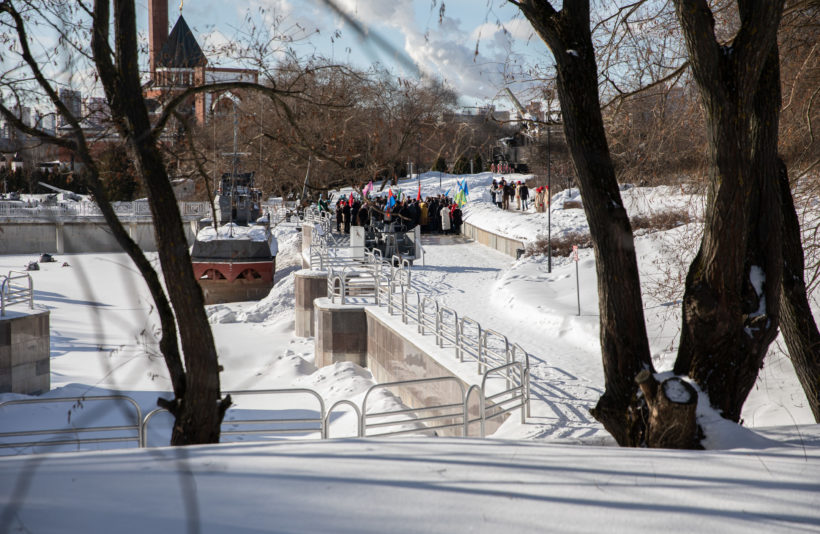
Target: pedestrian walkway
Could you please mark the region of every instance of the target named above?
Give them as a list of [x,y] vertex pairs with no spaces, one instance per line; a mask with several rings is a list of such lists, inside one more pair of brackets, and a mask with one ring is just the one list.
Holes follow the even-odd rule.
[[[530,354],[531,415],[526,424],[517,426],[513,433],[505,433],[503,428],[495,436],[507,438],[540,438],[556,440],[604,442],[610,439],[588,412],[602,392],[578,370],[553,364],[553,355],[561,355],[563,362],[576,358],[580,360],[588,357],[584,351],[563,341],[560,336],[546,336],[546,325],[542,336],[532,335],[533,328],[522,328],[521,320],[527,321],[527,326],[559,322],[564,319],[547,314],[523,316],[505,304],[503,287],[497,282],[514,261],[511,257],[477,243],[463,236],[423,235],[422,241],[426,254],[425,265],[413,265],[413,288],[426,292],[445,305],[457,311],[460,317],[468,317],[515,340]],[[475,288],[466,292],[465,287]]]

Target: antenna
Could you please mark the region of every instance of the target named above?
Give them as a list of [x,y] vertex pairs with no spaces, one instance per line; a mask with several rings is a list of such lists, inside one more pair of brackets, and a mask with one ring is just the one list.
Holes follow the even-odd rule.
[[[238,155],[237,152],[237,139],[238,119],[237,115],[236,102],[233,100],[233,158],[231,182],[231,212],[233,215],[233,208],[235,201],[234,194],[235,196],[235,187]],[[230,227],[230,237],[233,237],[233,218],[231,215]]]

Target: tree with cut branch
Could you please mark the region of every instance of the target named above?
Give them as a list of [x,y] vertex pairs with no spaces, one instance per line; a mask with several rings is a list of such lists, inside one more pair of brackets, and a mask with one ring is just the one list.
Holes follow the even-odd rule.
[[[793,238],[784,240],[781,228],[795,216],[783,165],[777,158],[778,120],[780,101],[777,30],[784,2],[738,1],[738,30],[727,43],[717,41],[714,16],[705,1],[676,0],[677,16],[685,37],[690,68],[701,92],[706,116],[710,176],[705,227],[701,248],[687,276],[683,307],[683,331],[674,373],[691,377],[708,395],[711,404],[730,420],[739,421],[741,408],[754,382],[780,322],[781,285],[784,255],[793,277],[802,277],[802,256],[795,224],[786,225]],[[596,257],[598,280],[602,355],[607,388],[592,413],[622,445],[661,446],[652,436],[668,436],[671,428],[679,436],[675,445],[662,440],[662,446],[695,447],[699,430],[690,422],[685,433],[678,430],[681,418],[659,417],[654,402],[663,387],[651,385],[654,370],[649,356],[631,233],[617,188],[600,114],[597,67],[590,32],[589,1],[568,2],[558,11],[549,2],[536,0],[509,1],[518,7],[554,54],[565,133],[578,177]],[[794,301],[805,300],[805,286],[792,288]],[[813,368],[816,400],[817,366],[806,368],[809,377]],[[636,380],[640,382],[645,394],[639,394]],[[696,405],[688,399],[690,410]]]

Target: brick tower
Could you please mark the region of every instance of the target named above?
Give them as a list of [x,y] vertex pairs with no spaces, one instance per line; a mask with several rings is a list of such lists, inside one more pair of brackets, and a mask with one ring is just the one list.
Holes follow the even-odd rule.
[[157,62],[160,52],[168,37],[168,0],[149,0],[149,58],[151,78],[155,80]]

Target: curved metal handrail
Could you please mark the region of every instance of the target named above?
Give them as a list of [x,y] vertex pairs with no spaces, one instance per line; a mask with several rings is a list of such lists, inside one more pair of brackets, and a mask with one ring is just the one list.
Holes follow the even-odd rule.
[[[367,437],[367,429],[372,428],[437,421],[442,419],[447,420],[453,418],[463,418],[464,410],[463,406],[465,393],[463,382],[453,376],[444,376],[378,384],[375,384],[368,389],[363,398],[361,412],[361,425],[363,433],[363,437]],[[459,402],[414,408],[407,408],[383,412],[367,413],[367,401],[373,391],[382,388],[389,389],[393,387],[402,387],[414,384],[432,383],[433,382],[451,382],[457,385],[460,391]],[[386,417],[405,414],[411,415],[434,410],[445,410],[457,407],[462,411],[455,413],[436,414],[429,416],[411,418],[375,423],[368,425],[367,418]],[[425,428],[419,428],[400,430],[378,434],[378,436],[398,435],[407,433],[433,431],[446,428],[451,428],[464,425],[464,419],[459,423],[447,423],[437,426],[425,426]]]
[[[465,421],[464,434],[465,438],[469,433],[469,424],[476,422],[480,422],[480,437],[484,438],[486,433],[485,424],[485,407],[484,394],[482,388],[474,383],[467,390],[465,394],[464,405],[465,414],[464,415]],[[479,415],[478,419],[470,419],[469,414],[469,405],[470,397],[473,391],[477,392],[478,396]]]
[[363,433],[361,411],[359,407],[353,402],[347,399],[343,399],[336,402],[330,407],[325,415],[324,432],[325,430],[324,439],[329,439],[330,421],[330,417],[332,413],[338,406],[345,405],[352,407],[356,415],[357,421],[357,437],[363,437]]

